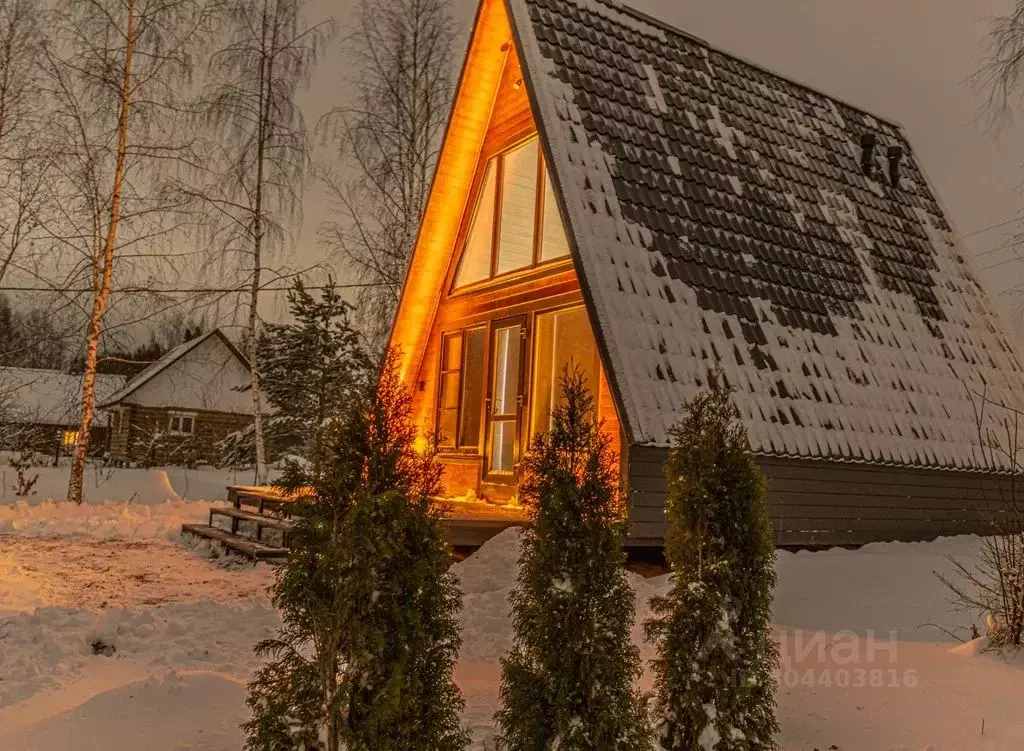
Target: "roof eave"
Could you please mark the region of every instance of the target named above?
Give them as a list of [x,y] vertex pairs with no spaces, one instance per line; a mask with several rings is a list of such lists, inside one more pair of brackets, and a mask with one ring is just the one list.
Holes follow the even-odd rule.
[[538,131],[539,139],[561,216],[569,221],[563,221],[573,263],[596,342],[604,371],[607,377],[627,446],[638,445],[640,441],[634,428],[633,415],[626,405],[618,374],[613,366],[608,343],[604,333],[582,259],[581,248],[564,193],[564,185],[557,168],[558,160],[554,159],[549,141],[550,137],[546,122],[546,113],[539,96],[532,66],[532,56],[526,49],[513,7],[516,0],[503,0],[526,85],[527,94]]

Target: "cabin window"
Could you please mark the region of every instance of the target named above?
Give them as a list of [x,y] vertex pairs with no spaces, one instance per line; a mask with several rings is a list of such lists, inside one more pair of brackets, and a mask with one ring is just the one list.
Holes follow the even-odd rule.
[[521,387],[523,327],[522,322],[504,324],[500,322],[494,328],[492,339],[491,396],[489,403],[488,473],[503,475],[513,474],[517,457],[517,441]]
[[487,279],[491,273],[493,237],[493,228],[495,213],[496,179],[497,167],[493,160],[486,165],[482,186],[465,244],[457,282],[457,287]]
[[558,210],[552,185],[541,155],[538,139],[532,139],[490,159],[485,165],[454,285],[456,289],[499,276],[569,256],[568,243]]
[[439,393],[437,427],[437,441],[439,446],[454,446],[457,432],[462,358],[462,336],[461,332],[444,336],[442,342],[442,358],[439,379]]
[[461,414],[459,434],[459,448],[479,448],[484,386],[484,374],[486,342],[486,329],[482,327],[465,332],[464,365],[465,375],[462,386],[461,402],[464,406]]
[[567,367],[578,367],[597,406],[599,375],[599,363],[595,341],[585,308],[576,307],[537,315],[536,321],[533,366],[531,425],[530,435],[531,439],[551,428],[551,414],[554,407],[561,403],[561,377]]
[[534,140],[505,154],[502,160],[501,209],[498,227],[497,262],[496,275],[507,273],[533,265],[534,256],[539,158],[538,141]]
[[445,334],[442,339],[441,367],[439,381],[437,423],[436,427],[438,446],[445,448],[479,448],[484,382],[484,372],[486,329],[482,327]]
[[557,208],[557,204],[549,175],[545,169],[544,176],[544,186],[542,235],[540,253],[540,261],[545,262],[569,256],[569,247],[563,224]]
[[78,444],[79,435],[79,431],[75,430],[66,430],[61,432],[61,444],[68,447],[75,446]]
[[190,414],[180,414],[172,413],[170,417],[169,432],[173,435],[185,435],[183,436],[193,435],[195,430],[195,416]]

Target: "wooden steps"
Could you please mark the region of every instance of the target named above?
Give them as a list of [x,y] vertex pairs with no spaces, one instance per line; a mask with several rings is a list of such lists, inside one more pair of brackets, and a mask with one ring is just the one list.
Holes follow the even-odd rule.
[[255,562],[262,560],[272,560],[287,556],[288,548],[268,545],[258,541],[237,536],[224,529],[210,525],[194,524],[183,524],[182,529],[182,534],[191,534],[220,542],[230,549],[243,554],[250,558]]
[[[210,539],[221,543],[230,550],[244,554],[254,561],[280,559],[288,555],[288,535],[294,528],[294,522],[287,518],[287,509],[293,501],[270,488],[259,488],[243,486],[229,486],[228,495],[231,506],[215,506],[210,508],[208,524],[183,524],[182,533]],[[281,538],[273,545],[263,538],[266,529],[273,530]],[[229,529],[215,524],[215,517],[227,518],[230,522]],[[240,528],[243,523],[254,526],[253,534],[248,534]]]
[[[269,528],[288,533],[294,529],[294,522],[283,518],[255,512],[251,512],[231,507],[211,507],[210,512],[210,526],[213,526],[213,516],[225,516],[232,519],[232,531],[237,533],[237,521],[245,521],[255,523],[258,529]],[[261,539],[259,533],[256,539]]]

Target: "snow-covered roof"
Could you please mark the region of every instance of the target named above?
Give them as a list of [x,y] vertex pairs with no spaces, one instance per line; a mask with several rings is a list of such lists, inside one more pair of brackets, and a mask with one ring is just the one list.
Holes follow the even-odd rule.
[[[228,350],[248,369],[248,362],[238,349],[220,329],[215,329],[207,333],[194,338],[171,349],[160,358],[149,365],[132,378],[117,391],[104,400],[98,402],[101,407],[109,407],[123,401],[164,371],[170,366],[177,362],[212,338],[218,338]],[[167,404],[169,407],[181,405]],[[211,378],[215,375],[210,373]]]
[[[79,423],[81,412],[81,398],[82,376],[52,370],[0,367],[0,404],[16,421],[28,423],[61,426],[71,426]],[[120,375],[97,374],[95,384],[96,403],[101,403],[125,384],[125,377]],[[97,412],[93,418],[92,425],[101,425],[106,417]]]
[[[710,367],[721,364],[758,453],[923,466],[983,469],[972,392],[1019,409],[1024,408],[1024,378],[1019,355],[959,245],[900,127],[710,47],[704,42],[608,0],[506,0],[535,116],[571,236],[574,258],[623,419],[636,443],[664,444],[685,400],[706,385]],[[862,136],[875,136],[873,177],[861,170]],[[897,187],[889,184],[889,147],[903,148]]]

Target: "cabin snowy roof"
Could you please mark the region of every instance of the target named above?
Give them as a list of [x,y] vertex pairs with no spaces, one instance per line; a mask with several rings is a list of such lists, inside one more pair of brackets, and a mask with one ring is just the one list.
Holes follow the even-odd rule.
[[[80,422],[82,375],[51,370],[5,367],[0,367],[0,408],[9,412],[15,421],[33,424],[61,426],[73,426]],[[125,377],[120,375],[97,374],[95,384],[96,402],[101,403],[125,384]],[[106,417],[96,412],[91,423],[95,426],[102,424]]]
[[248,361],[238,349],[222,331],[218,328],[174,347],[129,380],[121,388],[104,400],[96,400],[100,407],[109,407],[123,401],[170,366],[211,338],[215,337],[223,341],[224,345],[243,363],[248,367]]
[[[574,247],[572,252],[622,414],[635,443],[663,445],[684,401],[707,384],[708,371],[719,362],[759,454],[983,470],[974,406],[979,396],[1024,409],[1024,380],[1019,355],[955,237],[900,127],[710,47],[704,42],[608,0],[506,0],[535,117]],[[864,136],[875,137],[872,177],[861,168]],[[888,156],[902,149],[895,188],[890,182]]]

